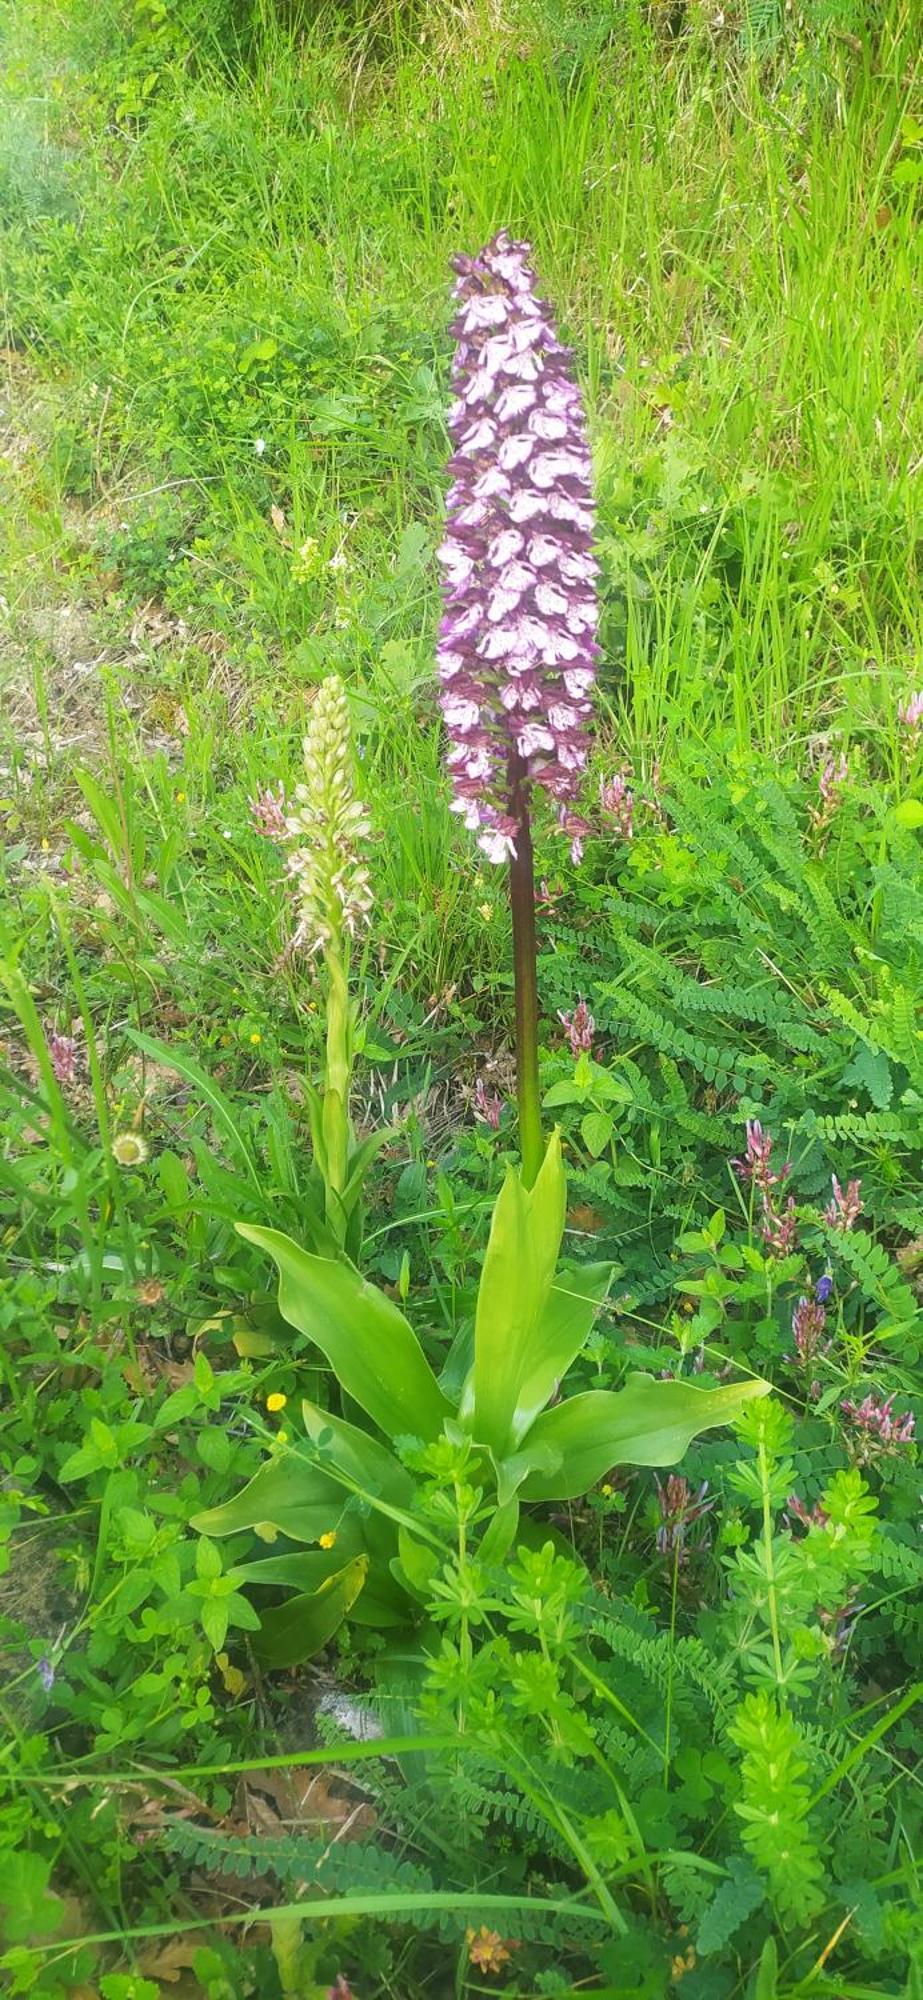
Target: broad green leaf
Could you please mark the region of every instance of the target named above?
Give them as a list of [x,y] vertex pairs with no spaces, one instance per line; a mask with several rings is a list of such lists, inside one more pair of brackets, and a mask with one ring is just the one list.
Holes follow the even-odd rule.
[[298,1542],[313,1543],[336,1526],[345,1501],[341,1484],[310,1462],[304,1454],[292,1449],[268,1461],[239,1493],[221,1505],[193,1515],[190,1525],[199,1533],[217,1537],[266,1526]]
[[527,1478],[520,1491],[524,1500],[559,1500],[580,1497],[616,1464],[668,1466],[677,1463],[694,1437],[704,1430],[733,1421],[747,1402],[769,1393],[770,1385],[759,1378],[710,1390],[679,1381],[658,1381],[646,1374],[634,1374],[621,1392],[588,1392],[561,1403],[539,1417],[529,1433],[526,1449],[545,1444],[560,1452],[560,1469],[548,1475],[538,1470]]
[[614,1120],[609,1113],[596,1109],[586,1113],[581,1122],[581,1135],[585,1146],[594,1159],[599,1158],[609,1144],[615,1129]]
[[223,1646],[227,1633],[229,1621],[229,1609],[227,1599],[209,1598],[203,1603],[200,1616],[203,1630],[214,1650],[219,1651]]
[[318,1346],[331,1365],[342,1387],[388,1436],[412,1435],[430,1441],[441,1433],[443,1422],[452,1412],[429,1367],[413,1329],[395,1304],[346,1264],[311,1255],[279,1231],[237,1223],[238,1234],[271,1254],[280,1273],[279,1306],[284,1317]]
[[[336,1548],[329,1550],[306,1550],[243,1564],[235,1569],[235,1578],[250,1585],[268,1587],[289,1587],[302,1595],[316,1593],[320,1586],[344,1568],[344,1559],[368,1553],[361,1545],[361,1524],[346,1521],[337,1536]],[[364,1588],[354,1604],[351,1614],[356,1622],[373,1626],[401,1626],[408,1624],[409,1610],[405,1593],[392,1579],[389,1568],[370,1562]]]
[[895,807],[893,811],[894,822],[901,827],[913,830],[923,826],[923,801],[912,798],[907,798]]
[[429,1600],[431,1579],[440,1567],[442,1559],[438,1551],[427,1544],[421,1543],[406,1528],[400,1527],[398,1539],[399,1556],[392,1563],[392,1574],[425,1603]]
[[361,1554],[323,1583],[315,1592],[298,1596],[263,1614],[261,1631],[254,1641],[254,1651],[263,1665],[272,1669],[295,1666],[312,1657],[325,1646],[350,1612],[365,1583],[369,1559]]
[[397,1510],[408,1510],[413,1504],[415,1488],[411,1475],[385,1446],[367,1432],[303,1399],[302,1412],[307,1434],[320,1458],[320,1468],[326,1473],[328,1460],[331,1477],[342,1474],[345,1482],[344,1491],[355,1490],[374,1505],[378,1498]]
[[[553,1133],[533,1189],[525,1189],[519,1170],[510,1167],[495,1206],[478,1296],[475,1325],[473,1435],[501,1458],[518,1439],[515,1414],[528,1383],[530,1399],[534,1399],[538,1377],[547,1372],[547,1357],[541,1358],[539,1326],[548,1302],[564,1228],[566,1189],[558,1132]],[[555,1374],[550,1374],[546,1394],[550,1394]]]
[[517,1399],[513,1428],[514,1441],[522,1440],[584,1346],[611,1280],[612,1266],[608,1263],[596,1263],[561,1272],[552,1286],[540,1315],[525,1362],[525,1371]]

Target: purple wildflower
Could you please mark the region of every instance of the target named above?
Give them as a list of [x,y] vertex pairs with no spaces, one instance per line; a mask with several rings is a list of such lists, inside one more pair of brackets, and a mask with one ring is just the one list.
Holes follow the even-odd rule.
[[826,830],[840,805],[842,788],[848,776],[848,764],[845,755],[841,754],[837,758],[827,757],[822,764],[818,776],[818,806],[809,808],[811,818],[816,830],[822,832]]
[[840,1406],[854,1427],[859,1456],[866,1459],[877,1449],[897,1449],[912,1442],[915,1434],[915,1417],[910,1411],[897,1418],[893,1415],[894,1393],[881,1403],[870,1391],[859,1405],[845,1398]]
[[658,1504],[659,1524],[656,1533],[656,1546],[659,1553],[668,1554],[676,1551],[680,1562],[684,1560],[687,1529],[708,1513],[715,1503],[713,1499],[706,1500],[709,1482],[703,1481],[695,1492],[691,1489],[687,1480],[681,1475],[671,1474],[663,1484],[655,1477]]
[[37,1672],[42,1685],[46,1692],[50,1692],[54,1685],[56,1677],[53,1663],[47,1655],[42,1655],[37,1664]]
[[824,1307],[829,1301],[833,1291],[833,1279],[831,1275],[825,1273],[816,1282],[814,1289],[814,1295],[817,1301]]
[[253,823],[256,831],[266,838],[277,842],[286,839],[288,834],[284,788],[281,784],[277,788],[267,787],[261,788],[248,802]]
[[77,1045],[74,1037],[60,1033],[46,1024],[45,1029],[46,1044],[56,1082],[66,1089],[72,1087],[76,1081],[77,1061]]
[[438,553],[443,570],[445,608],[438,641],[441,706],[450,744],[447,758],[454,792],[453,807],[478,834],[480,847],[496,863],[515,853],[519,823],[512,793],[528,780],[542,787],[557,803],[559,823],[578,845],[586,826],[572,811],[587,760],[586,726],[599,654],[590,465],[580,393],[570,373],[570,353],[557,339],[550,308],[536,293],[528,246],[502,232],[475,257],[456,257],[455,398],[448,417],[453,449],[445,539]]
[[500,1097],[494,1092],[487,1090],[483,1077],[478,1076],[475,1086],[473,1104],[476,1118],[495,1130],[499,1128],[502,1105]]
[[820,1392],[820,1383],[813,1376],[813,1368],[819,1354],[826,1353],[829,1343],[822,1343],[826,1325],[826,1315],[823,1303],[817,1297],[811,1298],[802,1295],[793,1311],[792,1326],[796,1352],[795,1359],[808,1378],[808,1398],[814,1400]]
[[591,1054],[594,1046],[595,1018],[590,1014],[585,1002],[581,997],[572,1012],[559,1011],[558,1017],[567,1032],[571,1052],[576,1057],[583,1053]]
[[832,1198],[823,1213],[825,1221],[830,1228],[845,1233],[851,1230],[863,1208],[861,1197],[861,1180],[850,1179],[844,1192],[837,1177],[833,1174],[831,1178]]
[[791,1171],[791,1163],[786,1161],[778,1172],[771,1167],[773,1143],[772,1135],[764,1133],[760,1120],[748,1120],[746,1126],[747,1148],[745,1158],[730,1162],[742,1178],[752,1180],[757,1188],[764,1196],[787,1179]]
[[631,841],[633,837],[634,796],[623,773],[617,772],[611,778],[600,780],[600,801],[603,812],[615,822],[622,837],[627,841]]

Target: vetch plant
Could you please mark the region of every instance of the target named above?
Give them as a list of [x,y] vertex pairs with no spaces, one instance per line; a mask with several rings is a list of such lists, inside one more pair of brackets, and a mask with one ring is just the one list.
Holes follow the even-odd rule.
[[538,295],[528,246],[502,232],[476,256],[456,258],[455,397],[448,418],[453,444],[446,535],[439,553],[444,575],[445,608],[440,630],[438,662],[454,806],[491,862],[509,861],[516,996],[517,1079],[523,1176],[528,1187],[536,1180],[543,1153],[538,1082],[535,899],[530,807],[535,787],[550,796],[577,859],[586,825],[575,809],[588,756],[587,725],[599,652],[590,463],[581,397],[572,376],[569,351],[558,339],[550,308]]

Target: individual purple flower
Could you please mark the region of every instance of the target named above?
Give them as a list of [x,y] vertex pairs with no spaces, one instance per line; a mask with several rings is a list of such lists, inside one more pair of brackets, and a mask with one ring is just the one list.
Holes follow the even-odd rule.
[[861,1180],[849,1179],[845,1191],[834,1174],[831,1178],[832,1197],[823,1213],[825,1221],[830,1228],[845,1233],[851,1230],[863,1208],[861,1197]]
[[855,1432],[854,1440],[860,1457],[867,1459],[877,1450],[894,1450],[911,1443],[915,1433],[915,1417],[910,1411],[899,1417],[893,1415],[894,1393],[881,1403],[871,1391],[859,1405],[848,1399],[842,1400],[841,1409],[850,1420]]
[[829,1301],[833,1291],[833,1279],[831,1275],[825,1273],[816,1282],[814,1286],[814,1297],[824,1307]]
[[600,781],[600,801],[603,812],[615,822],[622,837],[627,841],[631,841],[633,837],[634,796],[623,773],[617,772],[611,777]]
[[599,651],[590,466],[581,396],[572,376],[569,351],[558,340],[550,308],[538,295],[528,246],[501,232],[477,256],[455,258],[457,310],[450,431],[453,443],[445,538],[438,554],[443,571],[444,613],[440,628],[438,662],[453,802],[491,862],[515,855],[525,790],[538,785],[554,799],[561,828],[579,845],[585,827],[574,811],[588,754],[586,730]]
[[502,1105],[500,1097],[494,1092],[488,1090],[483,1077],[479,1076],[475,1085],[473,1101],[475,1116],[494,1130],[499,1128]]
[[592,1054],[594,1044],[595,1019],[589,1011],[585,1002],[581,997],[572,1012],[559,1011],[558,1017],[567,1033],[571,1053],[576,1057],[583,1053]]
[[51,1692],[55,1682],[55,1670],[51,1659],[46,1655],[42,1655],[37,1664],[37,1672],[42,1685],[46,1692]]
[[74,1086],[77,1073],[77,1046],[76,1039],[70,1035],[62,1034],[46,1023],[45,1028],[46,1046],[56,1081],[66,1090]]
[[257,832],[266,838],[278,842],[285,840],[288,836],[284,788],[281,784],[276,787],[262,787],[248,802],[252,821]]

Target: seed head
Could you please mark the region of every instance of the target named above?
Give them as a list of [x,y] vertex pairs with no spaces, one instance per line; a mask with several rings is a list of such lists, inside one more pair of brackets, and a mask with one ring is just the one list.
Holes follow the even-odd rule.
[[438,554],[443,569],[445,610],[440,629],[438,665],[455,809],[474,831],[486,856],[495,863],[514,853],[517,822],[511,810],[510,785],[513,768],[553,797],[561,827],[579,844],[583,823],[573,811],[587,759],[586,727],[599,654],[590,465],[581,397],[571,373],[569,352],[558,339],[549,306],[537,295],[528,246],[502,232],[475,257],[456,257],[454,396],[448,419],[453,442],[446,536]]

